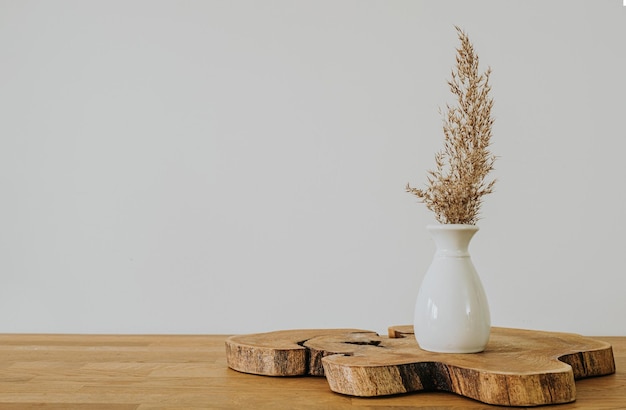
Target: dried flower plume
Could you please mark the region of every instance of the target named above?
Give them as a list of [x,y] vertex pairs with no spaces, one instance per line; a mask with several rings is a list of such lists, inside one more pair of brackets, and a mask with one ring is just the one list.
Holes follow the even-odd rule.
[[457,50],[456,65],[448,82],[450,90],[456,97],[456,106],[447,105],[447,111],[443,117],[444,148],[435,155],[436,169],[427,172],[427,183],[425,189],[414,188],[407,184],[406,191],[417,196],[435,215],[437,221],[444,224],[476,224],[478,219],[483,196],[492,192],[496,180],[486,181],[487,174],[494,169],[495,156],[489,150],[494,120],[491,115],[493,100],[489,94],[491,89],[489,79],[491,72],[490,67],[482,74],[478,73],[479,59],[466,33],[460,28],[456,27],[461,46]]

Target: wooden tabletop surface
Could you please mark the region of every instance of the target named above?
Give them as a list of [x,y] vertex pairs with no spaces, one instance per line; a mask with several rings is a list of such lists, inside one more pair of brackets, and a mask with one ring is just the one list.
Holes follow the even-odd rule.
[[[358,398],[332,393],[324,377],[267,377],[240,373],[227,368],[225,353],[225,335],[74,335],[0,334],[0,410],[37,408],[52,409],[286,409],[406,409],[495,409],[499,407],[484,404],[449,393],[419,393],[388,397],[370,398]],[[626,337],[594,337],[612,343],[617,371],[612,375],[577,381],[577,400],[573,403],[535,408],[552,408],[556,410],[579,409],[626,409]]]

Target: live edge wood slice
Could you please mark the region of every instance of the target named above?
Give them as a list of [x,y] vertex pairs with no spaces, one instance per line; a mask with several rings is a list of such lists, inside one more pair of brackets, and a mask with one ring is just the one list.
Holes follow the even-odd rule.
[[489,404],[509,406],[533,406],[573,402],[576,398],[575,380],[588,377],[608,375],[616,372],[612,346],[608,343],[574,334],[494,327],[486,351],[473,354],[445,354],[428,352],[420,349],[413,335],[413,326],[390,326],[389,337],[382,337],[372,331],[355,329],[321,329],[287,330],[264,333],[232,336],[226,340],[226,352],[228,367],[241,372],[272,376],[326,376],[331,391],[352,396],[369,397],[424,391],[442,391],[451,392]]

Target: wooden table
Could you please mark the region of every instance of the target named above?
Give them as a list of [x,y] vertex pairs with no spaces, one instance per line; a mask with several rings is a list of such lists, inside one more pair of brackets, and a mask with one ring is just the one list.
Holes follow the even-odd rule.
[[[276,378],[239,373],[227,367],[224,342],[227,336],[215,335],[149,335],[145,336],[115,335],[6,335],[0,335],[0,410],[37,408],[54,409],[161,409],[166,408],[189,409],[344,409],[351,408],[384,409],[418,408],[439,409],[494,409],[499,408],[447,393],[420,393],[389,397],[369,398],[357,398],[332,393],[323,377]],[[593,337],[612,343],[617,370],[614,375],[577,381],[577,401],[569,404],[539,407],[557,410],[576,409],[626,409],[626,337]]]

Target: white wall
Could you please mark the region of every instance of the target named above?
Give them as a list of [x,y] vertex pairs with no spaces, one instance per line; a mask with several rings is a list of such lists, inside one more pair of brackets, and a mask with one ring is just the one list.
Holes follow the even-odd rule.
[[406,183],[421,185],[443,138],[438,108],[451,101],[445,82],[454,63],[457,24],[469,33],[484,66],[491,65],[495,105],[494,151],[498,156],[496,193],[486,198],[479,232],[470,250],[489,297],[494,325],[604,335],[626,335],[625,205],[626,11],[621,0],[443,1],[289,1],[69,1],[0,0],[0,332],[235,333],[318,327],[355,327],[384,332],[388,325],[411,323],[415,296],[434,249],[425,227],[434,220],[432,214],[403,190]]

